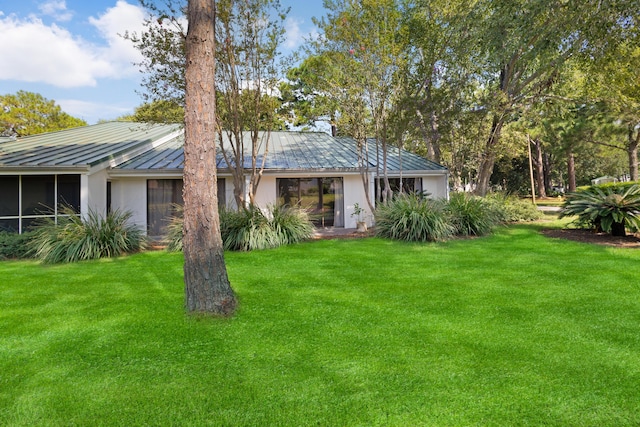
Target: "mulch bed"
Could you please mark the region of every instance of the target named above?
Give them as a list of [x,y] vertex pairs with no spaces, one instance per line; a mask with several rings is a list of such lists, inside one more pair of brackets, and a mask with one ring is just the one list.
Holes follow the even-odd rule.
[[613,236],[606,233],[597,233],[589,230],[577,229],[546,229],[541,231],[545,236],[593,244],[624,248],[640,248],[640,236],[636,234],[633,234],[622,237]]

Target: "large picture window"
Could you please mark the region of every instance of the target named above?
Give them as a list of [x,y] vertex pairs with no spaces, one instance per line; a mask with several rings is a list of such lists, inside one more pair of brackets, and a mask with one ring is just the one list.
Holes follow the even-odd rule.
[[56,220],[61,214],[61,208],[68,205],[76,214],[80,214],[80,175],[22,175],[0,176],[0,231],[23,232],[27,230],[40,219],[48,217]]
[[281,206],[297,206],[307,210],[314,225],[322,227],[344,227],[344,207],[343,182],[342,178],[281,178],[277,179],[278,203]]

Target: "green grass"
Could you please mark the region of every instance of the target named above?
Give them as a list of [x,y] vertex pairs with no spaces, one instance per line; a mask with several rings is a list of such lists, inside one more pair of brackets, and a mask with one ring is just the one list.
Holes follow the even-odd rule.
[[494,236],[443,243],[409,244],[376,239],[315,241],[259,252],[226,254],[229,274],[240,301],[238,315],[228,320],[184,315],[181,253],[150,252],[122,258],[49,266],[23,261],[0,261],[0,426],[140,425],[213,426],[503,426],[507,425],[632,426],[640,425],[640,250],[607,248],[545,238],[530,225],[502,228]]

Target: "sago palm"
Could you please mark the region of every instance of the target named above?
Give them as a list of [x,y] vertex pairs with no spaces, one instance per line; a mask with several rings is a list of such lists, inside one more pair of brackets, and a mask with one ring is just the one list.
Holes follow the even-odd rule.
[[578,216],[578,222],[584,224],[597,231],[603,231],[616,236],[626,236],[626,227],[635,230],[640,229],[640,184],[628,186],[610,186],[606,187],[592,186],[585,190],[567,195],[566,199],[561,211],[561,216]]

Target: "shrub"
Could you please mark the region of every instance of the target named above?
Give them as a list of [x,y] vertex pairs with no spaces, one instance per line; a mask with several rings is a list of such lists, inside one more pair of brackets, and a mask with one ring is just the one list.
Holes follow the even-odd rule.
[[[299,208],[283,207],[274,207],[270,209],[271,213],[270,217],[264,214],[258,207],[250,206],[248,208],[237,211],[223,208],[219,210],[221,234],[225,250],[245,251],[265,249],[298,242],[311,238],[313,234],[314,228],[305,211]],[[171,218],[168,228],[168,234],[165,240],[169,251],[182,251],[182,229],[183,225],[182,208],[176,209],[177,215]]]
[[58,225],[50,218],[42,220],[40,224],[35,227],[33,237],[30,244],[34,257],[46,263],[71,262],[117,256],[127,253],[135,252],[144,248],[146,244],[145,237],[141,229],[137,226],[129,223],[132,213],[116,210],[103,217],[93,211],[89,212],[86,218],[79,217],[70,209],[65,208],[63,212],[64,216],[58,217]]
[[545,215],[537,209],[537,207],[527,200],[523,200],[515,196],[507,195],[503,193],[493,193],[486,196],[486,200],[489,206],[493,211],[500,223],[508,223],[534,221],[541,218]]
[[29,258],[29,242],[34,232],[27,232],[20,234],[12,232],[0,232],[0,259]]
[[245,209],[241,209],[237,211],[224,210],[221,216],[221,233],[225,250],[247,251],[271,248],[279,246],[279,241],[276,233],[269,220],[265,215],[258,207],[251,205]]
[[314,230],[313,224],[310,222],[309,217],[306,211],[300,208],[279,206],[276,206],[271,209],[272,218],[271,222],[278,238],[280,244],[283,245],[295,243],[310,239],[313,236]]
[[445,208],[446,204],[441,200],[423,198],[416,195],[406,195],[402,194],[385,204],[380,205],[375,211],[376,227],[376,235],[387,238],[408,241],[440,241],[451,237],[456,229],[451,225],[448,213]]
[[166,250],[172,252],[177,252],[182,251],[183,231],[183,205],[175,205],[174,210],[175,214],[170,218],[166,230],[167,230],[167,234],[163,240],[163,242],[166,246]]
[[478,236],[488,234],[494,226],[498,225],[501,221],[501,216],[489,200],[466,193],[452,193],[447,204],[447,210],[449,213],[451,222],[455,229],[455,234],[467,236],[468,235],[474,235]]
[[635,231],[640,228],[640,185],[624,185],[612,185],[592,186],[577,192],[568,194],[561,210],[561,217],[572,216],[578,216],[576,223],[579,227],[584,227],[599,231],[610,233],[615,236],[625,236],[627,227]]

